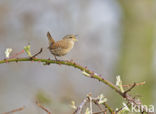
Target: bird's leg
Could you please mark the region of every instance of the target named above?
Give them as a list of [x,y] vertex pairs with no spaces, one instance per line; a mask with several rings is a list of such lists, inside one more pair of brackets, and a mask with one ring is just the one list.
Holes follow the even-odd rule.
[[[61,61],[57,59],[55,55],[54,56],[56,61]],[[61,63],[57,63],[60,65],[61,65]]]
[[56,61],[58,61],[58,60],[54,54],[54,56]]

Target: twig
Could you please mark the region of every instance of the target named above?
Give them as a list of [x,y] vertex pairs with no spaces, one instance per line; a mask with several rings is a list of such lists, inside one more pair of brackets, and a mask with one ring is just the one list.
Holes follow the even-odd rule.
[[82,112],[83,107],[87,104],[88,101],[89,103],[89,100],[87,96],[83,101],[79,106],[80,107],[76,107],[78,108],[72,113],[75,114],[81,114]]
[[[107,108],[104,112],[103,110],[99,103],[98,104],[99,98],[92,98],[93,101],[96,106],[97,104],[97,106],[100,110],[101,114],[103,112],[105,114],[107,112]],[[94,112],[93,114],[95,114]]]
[[136,85],[136,83],[134,83],[131,87],[124,92],[125,98],[126,96],[126,94],[133,89]]
[[24,49],[19,52],[11,56],[10,59],[12,58],[16,58],[17,56],[22,54],[23,52],[24,54]]
[[114,114],[114,112],[112,108],[106,103],[104,101],[103,105],[108,109],[111,114]]
[[33,55],[31,58],[34,58],[41,53],[43,49],[41,48],[39,52]]
[[[144,85],[146,82],[144,81],[145,82],[136,83],[136,86]],[[126,85],[121,85],[124,87],[130,87],[134,84],[128,84]]]
[[[100,100],[97,96],[97,98],[92,98],[93,102],[98,106],[101,111],[103,110],[98,102]],[[111,114],[114,113],[113,109],[105,102],[103,103],[101,103],[105,106],[106,110],[107,108],[108,110]]]
[[[117,110],[116,111],[115,113],[117,114],[122,110],[123,110],[125,106],[123,106]],[[130,105],[129,101],[126,105],[128,105],[126,106]]]
[[47,110],[49,109],[47,109],[43,106],[37,101],[36,102],[37,106],[39,107],[49,114],[53,114],[49,111]]
[[[100,110],[101,114],[103,112],[104,113],[108,110],[103,111],[102,107],[100,106],[97,99],[92,99],[95,105],[97,105],[97,106]],[[93,114],[95,114],[94,112]],[[96,113],[97,113],[97,112],[96,111]]]
[[117,114],[125,107],[122,107],[120,108],[116,111],[116,114]]
[[89,101],[90,109],[90,114],[93,114],[92,106],[92,102],[93,100],[91,96],[91,93],[87,95]]
[[25,107],[24,106],[13,110],[10,110],[12,111],[1,113],[4,114],[9,114],[13,113],[24,110]]

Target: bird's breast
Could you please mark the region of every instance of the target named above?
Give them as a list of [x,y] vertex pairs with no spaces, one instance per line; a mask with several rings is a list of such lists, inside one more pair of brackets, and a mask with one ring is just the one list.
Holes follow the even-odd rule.
[[63,56],[67,54],[69,52],[70,52],[74,45],[74,42],[70,41],[62,41],[64,42],[60,41],[58,42],[57,42],[52,46],[54,47],[50,49],[50,51],[53,55],[58,56]]

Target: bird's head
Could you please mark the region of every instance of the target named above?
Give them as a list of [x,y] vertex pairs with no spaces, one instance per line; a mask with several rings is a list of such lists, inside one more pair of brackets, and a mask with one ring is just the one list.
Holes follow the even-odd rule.
[[78,41],[76,37],[78,35],[69,34],[71,35],[67,35],[63,37],[63,39],[70,40],[74,41],[74,42]]

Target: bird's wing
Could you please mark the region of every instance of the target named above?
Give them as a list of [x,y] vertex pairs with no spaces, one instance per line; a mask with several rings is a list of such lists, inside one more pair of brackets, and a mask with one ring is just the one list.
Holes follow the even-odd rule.
[[68,49],[69,47],[69,46],[68,42],[61,40],[56,42],[52,45],[53,46],[50,48],[54,49],[58,49],[56,48],[63,49]]
[[55,42],[50,33],[48,32],[47,31],[47,36],[49,41],[49,45],[56,43]]

